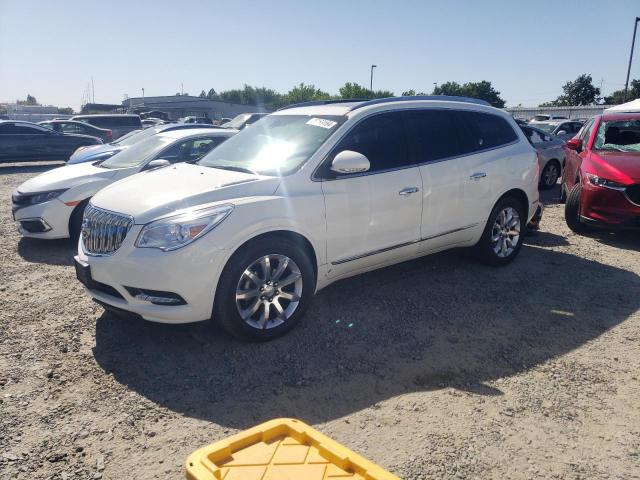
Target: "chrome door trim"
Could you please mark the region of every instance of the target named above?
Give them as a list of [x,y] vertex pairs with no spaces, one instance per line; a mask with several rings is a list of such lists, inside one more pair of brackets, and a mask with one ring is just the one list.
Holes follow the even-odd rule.
[[480,224],[478,222],[473,224],[439,233],[413,241],[407,242],[364,253],[331,262],[331,265],[338,265],[370,256],[375,255],[396,249],[401,248],[426,241],[436,238],[472,228]]

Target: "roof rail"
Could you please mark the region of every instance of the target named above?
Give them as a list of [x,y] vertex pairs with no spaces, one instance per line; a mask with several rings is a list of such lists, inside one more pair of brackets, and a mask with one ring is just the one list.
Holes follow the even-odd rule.
[[487,101],[479,99],[459,96],[437,95],[424,95],[420,96],[410,96],[390,97],[368,100],[352,107],[350,111],[367,106],[399,101],[427,100],[444,101],[452,101],[479,104],[479,105],[492,106]]
[[360,98],[361,99],[346,99],[324,100],[320,100],[303,102],[295,104],[291,104],[280,108],[276,111],[284,110],[292,108],[313,106],[334,104],[345,103],[361,102],[365,102],[368,100]]

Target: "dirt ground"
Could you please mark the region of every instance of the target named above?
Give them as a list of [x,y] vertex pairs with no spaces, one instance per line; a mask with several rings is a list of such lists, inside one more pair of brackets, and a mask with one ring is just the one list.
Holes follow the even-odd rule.
[[464,251],[446,252],[339,282],[317,294],[301,326],[283,338],[266,344],[250,344],[231,339],[208,323],[173,327],[115,318],[89,300],[73,275],[74,246],[64,241],[47,242],[20,239],[10,218],[10,194],[20,183],[52,166],[42,164],[0,165],[0,368],[0,479],[72,479],[183,478],[182,462],[192,450],[268,419],[286,416],[300,418],[406,480],[429,478],[562,479],[640,479],[640,236],[632,233],[573,235],[564,224],[562,206],[556,203],[557,191],[544,195],[548,204],[540,233],[528,237],[519,258],[507,268],[494,269],[478,264]]

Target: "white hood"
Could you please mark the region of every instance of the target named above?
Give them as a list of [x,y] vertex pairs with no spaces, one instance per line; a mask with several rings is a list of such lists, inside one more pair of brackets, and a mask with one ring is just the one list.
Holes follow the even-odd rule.
[[17,191],[21,193],[26,193],[41,192],[62,189],[68,189],[87,182],[108,179],[116,175],[117,171],[97,167],[90,164],[78,164],[76,165],[68,165],[48,171],[28,180],[19,186]]
[[247,173],[219,169],[190,164],[176,165],[140,173],[114,183],[103,189],[92,198],[91,203],[96,207],[133,216],[137,224],[145,223],[178,210],[215,202],[231,200],[235,198],[272,195],[276,190],[280,182],[280,178],[255,175]]

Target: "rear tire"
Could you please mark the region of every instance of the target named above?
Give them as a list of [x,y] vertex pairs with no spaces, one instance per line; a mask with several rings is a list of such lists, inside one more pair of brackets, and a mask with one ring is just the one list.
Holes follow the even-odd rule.
[[267,341],[278,337],[289,331],[299,322],[305,311],[315,290],[315,277],[314,268],[305,249],[298,243],[286,237],[275,236],[258,241],[250,242],[232,255],[220,276],[213,307],[213,319],[230,334],[238,338],[257,341]]
[[568,227],[575,233],[583,233],[589,228],[581,221],[580,216],[581,188],[580,183],[576,183],[567,197],[565,205],[565,220]]
[[566,187],[563,181],[560,188],[562,188],[561,189],[559,201],[561,204],[565,204],[567,199],[566,188]]
[[492,210],[481,238],[474,248],[476,257],[483,263],[494,266],[502,266],[511,262],[518,254],[521,249],[527,221],[525,208],[520,200],[513,196],[506,196],[499,200]]

